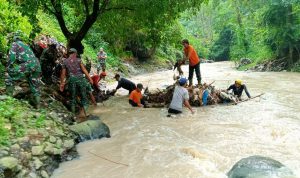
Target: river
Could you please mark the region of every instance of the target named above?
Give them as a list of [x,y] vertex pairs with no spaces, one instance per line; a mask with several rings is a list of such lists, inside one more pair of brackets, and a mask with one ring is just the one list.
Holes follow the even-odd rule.
[[[52,176],[58,178],[157,178],[195,177],[200,178],[227,178],[226,174],[236,162],[243,158],[253,155],[260,155],[270,157],[283,163],[295,173],[300,178],[300,74],[285,72],[250,72],[236,71],[233,67],[234,63],[226,62],[202,64],[201,69],[203,80],[208,83],[215,81],[214,85],[218,88],[227,88],[237,78],[243,79],[249,91],[252,96],[265,93],[262,97],[235,105],[220,105],[195,108],[196,112],[193,116],[187,109],[183,115],[172,118],[166,117],[168,109],[142,108],[133,108],[129,106],[126,91],[118,91],[119,96],[113,98],[93,109],[93,113],[99,115],[103,121],[108,125],[111,131],[111,138],[107,138],[81,143],[77,145],[80,157],[78,159],[62,163]],[[153,73],[139,75],[131,79],[136,82],[140,82],[152,89],[161,88],[173,83],[173,71],[160,71]],[[184,70],[186,74],[188,69],[185,65]]]

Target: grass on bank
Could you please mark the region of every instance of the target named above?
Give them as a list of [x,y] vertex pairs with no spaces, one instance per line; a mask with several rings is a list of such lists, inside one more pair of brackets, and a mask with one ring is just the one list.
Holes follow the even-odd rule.
[[45,122],[46,116],[45,111],[42,111],[38,113],[33,111],[32,107],[27,103],[28,102],[18,100],[10,97],[8,97],[5,99],[0,101],[0,147],[3,146],[8,146],[11,144],[11,140],[25,135],[28,129],[35,128],[39,128],[43,127]]

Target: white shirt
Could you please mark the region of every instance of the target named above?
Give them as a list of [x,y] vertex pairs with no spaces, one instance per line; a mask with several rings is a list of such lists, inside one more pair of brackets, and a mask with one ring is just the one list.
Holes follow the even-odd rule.
[[187,89],[181,86],[176,86],[174,90],[174,91],[171,103],[169,107],[170,108],[175,110],[182,111],[183,109],[183,105],[184,101],[189,99],[189,95]]

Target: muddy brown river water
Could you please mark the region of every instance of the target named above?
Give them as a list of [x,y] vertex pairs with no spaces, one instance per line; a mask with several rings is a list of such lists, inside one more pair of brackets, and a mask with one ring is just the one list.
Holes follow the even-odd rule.
[[[214,85],[218,88],[226,88],[237,78],[243,79],[252,96],[265,92],[264,96],[236,105],[223,105],[194,108],[197,112],[193,115],[186,109],[183,115],[172,118],[166,117],[168,109],[142,108],[133,108],[129,106],[126,91],[118,91],[118,95],[95,108],[91,112],[100,116],[104,123],[108,125],[111,131],[111,138],[107,138],[80,143],[77,147],[80,156],[78,159],[63,163],[54,173],[53,177],[58,178],[162,178],[227,178],[226,174],[236,162],[243,158],[253,155],[260,155],[270,157],[283,163],[293,171],[296,177],[300,177],[300,74],[284,72],[279,73],[271,72],[248,72],[236,71],[233,67],[233,63],[228,62],[201,64],[201,70],[203,80],[209,83],[215,80]],[[131,79],[137,83],[140,82],[152,89],[161,88],[173,83],[173,71],[161,71],[153,73],[139,75]],[[187,65],[183,68],[187,75]]]

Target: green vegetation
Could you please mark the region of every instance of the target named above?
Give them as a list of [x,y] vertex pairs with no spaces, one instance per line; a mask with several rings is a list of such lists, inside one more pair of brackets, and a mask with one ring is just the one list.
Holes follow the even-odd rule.
[[7,0],[0,0],[0,52],[6,52],[8,48],[7,47],[8,41],[7,37],[9,37],[9,33],[14,32],[18,30],[21,30],[25,35],[29,36],[30,33],[32,29],[32,25],[29,22],[28,17],[24,16],[19,12],[17,11],[15,6],[11,5]]
[[11,140],[11,139],[21,137],[26,133],[28,129],[33,128],[41,128],[44,124],[46,117],[45,112],[43,111],[39,113],[34,112],[28,103],[21,101],[8,97],[7,99],[3,100],[0,101],[0,146],[5,145],[9,145]]
[[[127,72],[121,61],[130,61],[138,59],[140,63],[145,65],[146,69],[152,69],[168,61],[174,61],[182,58],[182,49],[181,40],[187,38],[202,58],[212,59],[216,61],[231,60],[238,61],[242,58],[250,58],[252,63],[240,68],[242,70],[252,67],[260,63],[271,60],[280,60],[285,63],[285,67],[291,71],[300,72],[300,0],[294,0],[171,0],[79,0],[21,0],[16,1],[6,0],[0,0],[0,58],[6,54],[12,40],[13,32],[21,30],[26,43],[43,34],[54,37],[68,47],[75,47],[78,51],[83,52],[83,58],[89,58],[96,62],[96,55],[100,47],[103,47],[108,54],[108,68],[114,68],[125,73]],[[12,98],[0,99],[0,146],[9,145],[11,139],[23,136],[30,129],[43,127],[46,117],[45,112],[38,113],[33,111],[29,104],[23,101],[19,101]],[[0,68],[0,87],[4,86],[5,59]]]
[[251,1],[245,0],[200,0],[185,1],[177,0],[173,1],[159,0],[150,1],[146,0],[118,0],[114,1],[100,0],[63,0],[59,1],[45,0],[39,0],[35,1],[29,0],[16,1],[0,0],[0,51],[5,53],[9,44],[7,34],[21,29],[27,37],[32,38],[41,34],[49,34],[66,45],[78,48],[80,52],[84,50],[83,56],[95,61],[97,52],[101,46],[109,53],[108,63],[109,67],[122,67],[121,59],[126,60],[137,58],[141,61],[162,59],[175,61],[182,48],[180,41],[184,38],[189,39],[191,44],[195,47],[201,58],[212,59],[216,61],[229,60],[237,61],[241,58],[250,58],[253,62],[250,66],[269,60],[280,59],[286,62],[286,67],[294,71],[298,71],[300,52],[300,2],[296,0],[266,0],[262,1],[256,0]]
[[202,5],[200,9],[195,16],[184,16],[181,21],[188,31],[196,37],[209,52],[208,54],[204,53],[204,57],[218,61],[225,60],[234,60],[238,61],[241,58],[251,58],[254,63],[244,67],[250,67],[267,60],[280,59],[286,63],[286,67],[293,71],[297,71],[297,63],[300,58],[300,25],[300,1],[296,0],[266,0],[262,1],[256,0],[251,1],[243,0],[211,0],[207,3]]
[[0,64],[0,87],[4,87],[5,85],[4,86],[4,82],[5,78],[4,80],[5,74],[4,75],[5,70],[5,67],[4,66]]

